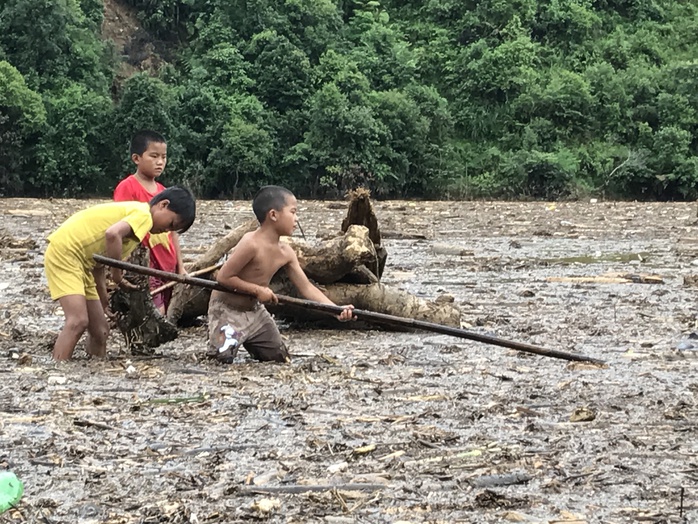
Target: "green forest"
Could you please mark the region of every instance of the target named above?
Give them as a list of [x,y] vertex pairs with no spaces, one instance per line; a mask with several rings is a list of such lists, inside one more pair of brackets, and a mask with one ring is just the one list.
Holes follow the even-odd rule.
[[302,197],[333,198],[360,184],[382,198],[438,198],[573,199],[594,196],[625,199],[695,199],[698,195],[698,2],[691,0],[1,0],[0,5],[0,196],[108,196],[120,179],[133,170],[128,150],[131,135],[138,129],[153,129],[168,137],[168,164],[162,182],[184,184],[204,198],[249,197],[261,184],[282,184]]

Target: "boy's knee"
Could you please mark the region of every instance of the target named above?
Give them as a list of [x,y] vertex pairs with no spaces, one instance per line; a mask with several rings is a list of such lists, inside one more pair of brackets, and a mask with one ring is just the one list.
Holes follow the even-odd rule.
[[73,332],[82,334],[89,326],[89,319],[86,314],[85,316],[79,315],[74,315],[66,318],[65,325],[64,329]]
[[276,346],[265,346],[245,345],[248,352],[255,359],[262,362],[272,362],[287,363],[291,361],[287,346],[282,343]]
[[90,326],[88,331],[91,337],[92,337],[96,340],[101,341],[106,341],[108,338],[110,330],[108,324],[104,323],[96,326]]

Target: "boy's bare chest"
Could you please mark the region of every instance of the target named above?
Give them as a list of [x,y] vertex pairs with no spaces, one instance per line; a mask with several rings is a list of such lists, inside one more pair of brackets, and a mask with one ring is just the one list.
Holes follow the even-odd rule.
[[277,272],[289,262],[288,258],[282,250],[275,251],[264,253],[258,253],[247,267],[248,273],[247,278],[257,283],[266,285]]

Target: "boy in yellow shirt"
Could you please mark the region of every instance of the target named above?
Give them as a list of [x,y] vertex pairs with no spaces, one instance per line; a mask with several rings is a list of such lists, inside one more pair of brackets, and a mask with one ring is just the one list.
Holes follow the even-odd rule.
[[[86,350],[90,356],[105,357],[109,326],[104,313],[108,311],[108,297],[103,266],[94,264],[93,254],[99,254],[116,259],[126,259],[148,233],[157,234],[169,231],[185,232],[194,222],[196,210],[194,197],[189,190],[174,186],[156,195],[149,203],[135,202],[114,202],[90,207],[71,216],[53,233],[48,237],[49,245],[45,254],[45,270],[52,299],[59,301],[65,316],[65,324],[55,343],[53,354],[55,360],[69,360],[77,343],[84,332],[88,331]],[[124,280],[122,269],[111,268],[112,279],[119,287],[128,288],[133,285]]]

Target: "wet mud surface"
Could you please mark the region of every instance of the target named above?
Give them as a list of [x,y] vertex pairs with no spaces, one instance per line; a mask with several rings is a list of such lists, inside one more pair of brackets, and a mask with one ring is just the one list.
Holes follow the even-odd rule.
[[[17,510],[0,515],[0,522],[97,523],[325,522],[329,523],[464,522],[698,522],[698,350],[675,348],[696,326],[696,287],[689,285],[698,270],[698,236],[694,204],[583,203],[375,202],[389,257],[383,282],[431,299],[448,292],[461,309],[464,328],[605,360],[607,368],[540,357],[431,333],[390,333],[382,331],[283,329],[294,357],[290,365],[261,364],[244,357],[228,368],[204,360],[205,326],[186,328],[151,359],[127,355],[120,333],[111,334],[108,361],[89,361],[80,347],[71,362],[56,364],[50,360],[50,343],[62,324],[61,312],[49,299],[42,268],[45,236],[86,201],[14,200],[0,200],[0,468],[10,468],[25,482],[25,495]],[[198,223],[182,237],[185,258],[193,259],[215,239],[251,216],[248,202],[201,202]],[[340,202],[302,202],[299,217],[310,242],[338,230],[345,211]],[[548,277],[595,277],[609,273],[658,275],[663,284],[551,282]]]

